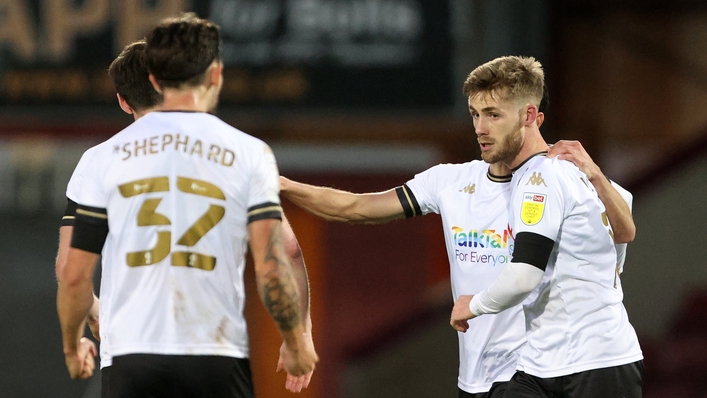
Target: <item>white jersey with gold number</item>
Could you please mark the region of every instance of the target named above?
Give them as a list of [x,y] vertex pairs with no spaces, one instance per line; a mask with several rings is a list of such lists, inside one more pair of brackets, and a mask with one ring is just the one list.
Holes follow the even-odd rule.
[[[509,260],[514,241],[508,227],[507,207],[510,194],[510,177],[500,178],[489,175],[489,165],[481,161],[473,161],[468,163],[439,165],[417,175],[402,188],[407,191],[401,200],[407,213],[414,215],[433,213],[441,214],[450,266],[453,297],[455,301],[461,295],[476,294],[494,281]],[[524,321],[520,305],[498,314],[481,317],[471,320],[467,333],[458,333],[460,361],[458,387],[469,393],[487,392],[494,382],[509,381],[515,372],[519,352],[525,341]]]
[[101,305],[101,333],[106,337],[112,357],[134,353],[249,357],[248,340],[243,311],[245,296],[243,277],[247,239],[247,223],[257,220],[280,217],[278,174],[274,156],[266,144],[228,125],[213,115],[195,112],[151,112],[107,141],[85,152],[79,192],[71,194],[80,206],[107,210],[110,246],[104,248]]
[[517,369],[541,378],[555,377],[595,369],[623,365],[642,359],[641,349],[622,302],[623,294],[618,272],[620,265],[604,206],[584,174],[570,162],[537,156],[524,163],[513,175],[511,205],[509,212],[510,223],[515,239],[521,233],[526,232],[541,235],[554,241],[554,247],[540,285],[523,304],[526,320],[527,344],[523,347]]

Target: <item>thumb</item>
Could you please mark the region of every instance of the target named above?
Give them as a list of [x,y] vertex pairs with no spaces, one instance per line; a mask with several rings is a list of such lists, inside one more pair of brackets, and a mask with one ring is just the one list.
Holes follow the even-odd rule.
[[284,369],[284,365],[283,361],[279,360],[277,364],[276,371],[276,373],[279,373],[283,371]]

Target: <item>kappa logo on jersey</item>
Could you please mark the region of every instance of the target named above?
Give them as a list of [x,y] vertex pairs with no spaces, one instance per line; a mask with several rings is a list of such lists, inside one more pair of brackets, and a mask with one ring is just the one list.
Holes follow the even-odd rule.
[[469,194],[474,194],[476,189],[476,184],[471,184],[471,183],[465,187],[464,188],[459,190],[459,192],[461,192]]
[[533,172],[532,176],[531,176],[526,184],[527,185],[531,185],[538,186],[542,185],[546,187],[548,187],[547,186],[540,172]]
[[543,194],[529,193],[525,192],[523,196],[523,201],[521,209],[521,218],[524,224],[531,226],[537,224],[543,217],[547,196]]

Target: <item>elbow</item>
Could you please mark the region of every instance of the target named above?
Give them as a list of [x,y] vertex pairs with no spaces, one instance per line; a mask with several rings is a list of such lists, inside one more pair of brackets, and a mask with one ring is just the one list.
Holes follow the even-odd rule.
[[635,225],[632,224],[630,227],[625,228],[625,230],[620,233],[615,232],[614,236],[614,240],[616,244],[624,244],[632,242],[635,238],[636,232]]

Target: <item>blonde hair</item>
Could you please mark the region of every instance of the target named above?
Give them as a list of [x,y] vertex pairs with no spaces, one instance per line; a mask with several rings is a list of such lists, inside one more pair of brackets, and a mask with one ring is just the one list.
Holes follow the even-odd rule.
[[474,69],[469,75],[463,85],[463,92],[465,96],[470,97],[482,93],[487,93],[493,96],[500,95],[506,100],[527,100],[538,106],[543,98],[544,82],[544,72],[540,63],[532,57],[510,56],[505,56],[490,61]]

